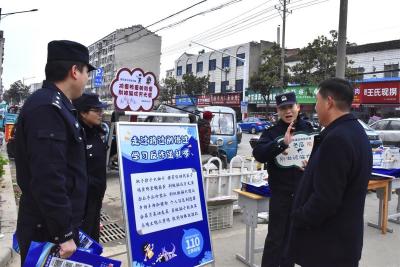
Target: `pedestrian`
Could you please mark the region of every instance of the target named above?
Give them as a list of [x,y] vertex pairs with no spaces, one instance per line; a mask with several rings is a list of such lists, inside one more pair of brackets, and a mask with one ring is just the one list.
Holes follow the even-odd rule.
[[201,154],[209,154],[209,148],[211,136],[211,126],[210,124],[213,117],[213,116],[212,112],[208,111],[204,111],[206,112],[203,112],[203,118],[200,118],[197,123],[198,124],[199,140],[200,144]]
[[103,109],[107,107],[107,104],[100,102],[98,95],[85,93],[79,98],[72,102],[79,113],[79,121],[82,127],[84,128],[86,136],[86,146],[87,166],[89,183],[88,187],[86,211],[84,220],[81,229],[93,239],[98,242],[100,237],[100,213],[104,196],[106,189],[106,158],[107,146],[103,140],[105,133],[101,126]]
[[45,70],[46,79],[43,83],[42,88],[33,93],[26,101],[20,113],[16,126],[16,156],[15,160],[17,181],[22,193],[19,204],[17,227],[17,235],[21,257],[21,264],[24,263],[31,241],[44,242],[51,242],[59,245],[61,258],[68,258],[75,251],[78,244],[78,228],[81,224],[84,215],[88,180],[87,176],[84,133],[82,128],[78,123],[76,111],[71,101],[81,96],[88,79],[89,72],[95,69],[89,62],[88,49],[81,44],[71,41],[64,40],[60,41],[51,41],[48,45],[48,52]]
[[[261,267],[294,266],[294,264],[284,257],[283,253],[287,238],[289,226],[289,219],[295,192],[300,179],[303,174],[302,168],[298,167],[283,167],[277,164],[276,157],[285,152],[292,140],[294,134],[301,132],[312,133],[313,130],[311,124],[299,118],[300,107],[297,103],[295,93],[290,92],[276,96],[277,112],[279,119],[275,125],[264,130],[260,138],[253,149],[253,155],[258,162],[267,163],[268,181],[271,191],[271,196],[269,204],[269,215],[268,232],[266,237],[262,259]],[[283,141],[279,141],[282,137]]]
[[351,84],[343,79],[331,78],[320,83],[317,95],[316,109],[321,125],[325,128],[319,135],[315,136],[313,149],[306,169],[297,191],[293,209],[289,251],[295,262],[303,267],[353,267],[357,266],[361,256],[363,241],[363,219],[365,199],[372,166],[372,158],[371,147],[364,129],[357,120],[350,112],[354,94]]

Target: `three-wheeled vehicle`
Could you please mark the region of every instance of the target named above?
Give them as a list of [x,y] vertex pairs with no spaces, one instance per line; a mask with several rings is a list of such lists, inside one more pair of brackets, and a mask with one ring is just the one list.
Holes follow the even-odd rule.
[[200,108],[199,111],[208,111],[212,112],[214,116],[211,122],[211,143],[218,146],[218,150],[220,154],[226,155],[228,162],[237,154],[238,146],[237,125],[236,118],[236,114],[234,110],[230,107],[218,106],[210,106],[208,107]]

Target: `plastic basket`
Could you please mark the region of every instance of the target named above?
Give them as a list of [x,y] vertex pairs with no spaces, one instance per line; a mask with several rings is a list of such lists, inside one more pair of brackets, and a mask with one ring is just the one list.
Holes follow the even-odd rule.
[[209,226],[211,231],[216,230],[227,228],[229,228],[233,226],[233,201],[224,201],[220,203],[216,202],[210,203],[208,203],[208,212]]

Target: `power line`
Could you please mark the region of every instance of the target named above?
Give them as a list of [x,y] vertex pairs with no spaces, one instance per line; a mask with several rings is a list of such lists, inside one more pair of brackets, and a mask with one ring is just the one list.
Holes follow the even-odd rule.
[[[252,27],[272,19],[277,17],[280,15],[276,14],[273,14],[269,16],[269,17],[249,23],[240,27],[216,36],[210,36],[215,39],[212,39],[208,41],[210,42],[215,41],[226,37],[236,33]],[[318,4],[315,0],[308,2],[295,6],[295,10]],[[161,57],[178,52],[179,51],[183,51],[186,49],[186,45],[180,49],[174,49],[170,51],[164,52],[161,55]],[[149,58],[153,55],[155,55],[158,53],[155,53],[151,54],[147,54],[144,56],[139,58],[144,59]],[[321,1],[318,3],[322,3],[328,1],[329,0],[323,0],[325,1]],[[300,1],[295,1],[297,2],[295,3],[300,2],[304,0],[298,0]],[[208,40],[204,38],[203,40]]]
[[[232,35],[236,33],[255,26],[262,23],[277,17],[280,16],[277,14],[271,14],[265,18],[252,22],[237,28],[231,29],[232,30],[224,33],[212,36],[205,36],[205,38],[200,38],[200,40],[206,40],[210,39],[209,42],[215,41],[226,37]],[[293,10],[295,10],[311,6],[325,2],[330,0],[322,0],[324,1],[314,0],[293,6]],[[164,50],[161,57],[178,52],[179,51],[185,51],[187,44],[181,48],[177,48],[169,50]],[[158,54],[158,52],[154,53],[151,53],[139,56],[137,59],[146,59]],[[292,2],[292,4],[304,1],[305,0],[297,0],[299,1]],[[229,20],[219,25],[223,25],[227,23],[232,20]],[[257,7],[250,9],[253,10],[257,8]],[[268,2],[267,0],[264,4]],[[242,15],[246,13],[245,11]],[[191,40],[192,38],[188,39]]]
[[[218,10],[235,3],[242,1],[243,0],[232,0],[230,1],[225,3],[207,10],[197,13],[182,20],[161,28],[154,31],[148,31],[147,33],[132,40],[128,40],[122,43],[117,44],[114,46],[118,46],[128,42],[136,41],[146,36],[151,35],[157,32],[167,28],[171,28],[176,26],[187,21],[188,20],[201,15],[204,15],[211,12]],[[127,38],[131,35],[138,32],[139,31],[126,35],[122,38],[118,39],[117,41]]]
[[[228,36],[240,31],[242,30],[235,31],[234,27],[240,26],[238,25],[241,23],[237,24],[233,23],[228,25],[230,26],[226,26],[216,32],[211,30],[211,34],[203,36],[202,38],[196,38],[192,37],[187,40],[204,41],[207,40],[214,37],[213,41],[218,40],[223,38],[223,37],[216,39],[215,38],[215,37],[220,36]],[[245,24],[249,27],[244,27],[242,26],[235,29],[241,29],[243,30],[257,25],[263,22],[273,19],[269,16],[263,20],[258,20],[251,23]],[[329,0],[326,0],[321,2],[315,3],[315,2],[320,0],[315,0],[297,5],[294,6],[294,9],[298,9],[302,8],[327,1]],[[186,41],[186,39],[178,49],[165,49],[162,54],[169,54],[174,51],[179,50],[183,50],[180,47],[185,48],[188,45]],[[299,1],[292,2],[292,4],[304,1],[305,0],[297,0]],[[233,20],[232,19],[231,19],[221,24],[223,25]],[[272,6],[269,8],[264,10],[264,11],[269,10],[275,8]],[[262,15],[254,16],[254,18],[252,19],[254,19],[260,16],[266,14],[260,14]],[[227,34],[226,29],[230,28],[228,33],[232,33],[231,34]],[[178,45],[183,42],[181,42],[175,44],[176,47]],[[206,31],[204,32],[210,31],[210,29]],[[242,15],[246,13],[247,12],[243,13],[242,14]],[[225,31],[226,32],[221,32],[221,31]],[[252,16],[251,14],[250,17]],[[174,46],[169,46],[172,47]]]
[[[232,23],[231,22],[236,20],[241,21],[250,17],[256,18],[265,14],[259,14],[260,12],[264,12],[272,8],[273,6],[270,7],[261,11],[241,19],[239,18],[257,9],[263,5],[271,1],[272,0],[269,0],[257,6],[240,14],[239,14],[232,18],[216,26],[210,28],[202,32],[182,41],[178,42],[163,49],[163,52],[169,54],[171,51],[180,50],[185,47],[186,48],[188,44],[191,40],[197,40],[199,41],[216,33],[222,30],[222,31],[228,28],[232,28],[235,23],[235,22]],[[223,27],[220,27],[223,25],[228,24],[226,23],[231,23]]]
[[209,0],[203,0],[201,1],[196,3],[175,13],[170,15],[147,26],[139,30],[127,35],[124,37],[117,40],[116,41],[116,42],[122,40],[127,37],[131,35],[135,34],[143,30],[143,29],[147,29],[147,28],[157,24],[168,19],[177,15],[194,7],[198,5],[207,1]]

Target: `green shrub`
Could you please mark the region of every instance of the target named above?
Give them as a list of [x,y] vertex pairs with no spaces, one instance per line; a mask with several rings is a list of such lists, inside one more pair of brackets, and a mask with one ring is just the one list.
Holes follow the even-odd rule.
[[5,173],[4,166],[5,165],[8,163],[8,160],[5,158],[1,156],[0,157],[0,176],[1,178],[4,174]]

